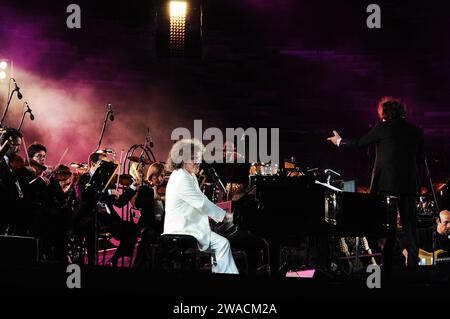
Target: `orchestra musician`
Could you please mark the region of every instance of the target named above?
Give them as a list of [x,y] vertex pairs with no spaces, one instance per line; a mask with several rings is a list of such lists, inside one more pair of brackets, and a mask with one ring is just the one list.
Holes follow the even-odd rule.
[[28,148],[28,155],[30,159],[34,160],[40,164],[43,165],[47,164],[46,163],[47,153],[47,149],[43,144],[37,143],[32,143]]
[[[450,210],[443,210],[439,214],[439,216],[436,220],[436,225],[418,230],[418,247],[428,252],[432,252],[434,250],[442,250],[446,252],[448,257],[450,253]],[[433,240],[434,242],[435,247],[433,247]]]
[[95,214],[97,214],[97,229],[101,231],[110,232],[114,238],[120,240],[120,243],[112,258],[108,262],[113,266],[117,266],[118,261],[122,256],[132,257],[138,233],[136,225],[132,222],[123,220],[115,210],[114,206],[120,208],[125,206],[135,194],[137,188],[142,181],[138,180],[131,185],[120,195],[115,189],[108,190],[104,193],[100,194],[87,185],[90,179],[103,160],[107,160],[106,155],[102,153],[92,153],[89,157],[89,171],[79,177],[76,189],[79,204],[74,213],[73,224],[75,233],[85,237],[87,242],[88,256],[88,263],[91,265],[95,264],[95,246],[96,235]]
[[2,212],[0,215],[0,230],[2,234],[19,234],[24,232],[27,227],[26,222],[22,219],[26,210],[25,207],[24,194],[17,175],[14,168],[14,158],[20,150],[22,143],[22,139],[23,135],[17,130],[13,128],[7,128],[1,136],[0,141],[3,156],[0,159],[0,203]]
[[[405,243],[408,254],[408,265],[412,267],[418,264],[418,251],[416,241],[416,198],[419,194],[419,168],[424,162],[424,138],[422,129],[412,124],[406,120],[406,110],[404,105],[400,100],[385,96],[378,104],[378,114],[381,121],[365,135],[361,138],[351,139],[342,138],[335,130],[333,136],[328,138],[333,144],[341,148],[354,147],[362,148],[374,145],[376,149],[376,157],[372,173],[372,178],[370,192],[382,195],[392,195],[398,197],[399,210],[401,222],[403,226]],[[389,273],[392,265],[392,259],[396,238],[390,238],[385,242],[383,250],[385,270]]]
[[136,208],[140,209],[141,214],[138,222],[138,226],[141,230],[141,240],[138,246],[135,260],[134,267],[149,269],[151,264],[151,249],[150,244],[155,244],[157,241],[163,230],[164,214],[165,216],[163,200],[158,188],[164,183],[165,173],[165,168],[164,164],[157,162],[151,164],[148,169],[145,183],[139,189],[136,196],[135,204]]
[[168,161],[168,167],[172,172],[167,185],[166,192],[166,213],[164,223],[164,234],[179,234],[190,235],[196,238],[198,242],[198,246],[201,251],[211,250],[214,254],[215,260],[212,267],[212,271],[216,273],[225,273],[238,274],[238,270],[234,261],[229,241],[211,230],[209,222],[209,217],[217,222],[225,221],[226,212],[218,207],[205,196],[200,189],[196,176],[198,174],[204,151],[204,145],[199,141],[194,139],[192,140],[184,139],[175,143],[170,150]]
[[39,239],[40,251],[41,258],[44,260],[50,260],[67,261],[67,234],[69,222],[71,214],[68,210],[64,209],[67,202],[67,198],[60,183],[62,166],[54,171],[46,166],[47,149],[44,145],[37,143],[33,143],[28,148],[28,154],[30,162],[35,161],[37,164],[36,174],[34,179],[28,183],[28,187],[30,194],[29,199],[32,203],[34,220],[33,225],[34,230]]

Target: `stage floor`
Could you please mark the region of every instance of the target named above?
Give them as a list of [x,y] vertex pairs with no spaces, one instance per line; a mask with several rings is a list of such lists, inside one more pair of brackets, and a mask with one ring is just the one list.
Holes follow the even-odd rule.
[[413,271],[395,271],[390,282],[382,278],[380,290],[376,288],[370,289],[367,285],[367,274],[361,274],[353,279],[333,277],[326,273],[316,270],[313,275],[281,278],[273,277],[255,277],[240,275],[226,275],[206,273],[193,273],[162,271],[147,271],[130,268],[115,268],[98,266],[92,267],[80,266],[80,288],[68,289],[67,279],[73,272],[68,272],[66,263],[39,263],[32,265],[0,265],[0,285],[3,291],[8,291],[7,298],[34,299],[65,299],[69,300],[80,299],[144,299],[150,302],[162,301],[171,303],[186,300],[210,303],[228,300],[251,302],[249,301],[283,302],[317,299],[345,299],[380,298],[384,299],[397,298],[450,298],[448,288],[450,269],[447,265],[421,267]]

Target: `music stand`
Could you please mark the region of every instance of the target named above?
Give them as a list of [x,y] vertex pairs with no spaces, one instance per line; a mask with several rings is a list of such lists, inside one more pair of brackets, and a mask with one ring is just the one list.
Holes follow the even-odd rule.
[[249,177],[250,163],[213,163],[208,167],[212,167],[216,170],[218,175],[223,179],[225,183],[231,183],[248,184],[249,180],[248,175]]
[[113,178],[118,168],[118,164],[110,161],[106,161],[102,160],[99,166],[91,177],[89,181],[86,185],[86,187],[92,187],[95,191],[99,193],[103,193]]
[[[97,198],[100,199],[101,194],[104,193],[114,176],[118,168],[118,164],[110,161],[106,161],[102,160],[99,166],[91,177],[89,181],[86,185],[86,187],[91,187],[96,192],[98,196]],[[97,265],[98,263],[98,213],[95,209],[94,216],[94,260],[95,258],[94,264]]]

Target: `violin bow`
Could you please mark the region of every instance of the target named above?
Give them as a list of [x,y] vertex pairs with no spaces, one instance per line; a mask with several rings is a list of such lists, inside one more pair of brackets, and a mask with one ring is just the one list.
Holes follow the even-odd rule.
[[59,160],[55,168],[60,166],[62,162],[63,159],[67,153],[69,149],[70,148],[66,148]]
[[119,162],[119,169],[117,178],[116,187],[116,191],[118,191],[120,179],[122,171],[122,164],[124,152],[123,148],[121,151]]
[[26,138],[22,137],[22,141],[24,148],[24,149],[28,163],[28,167],[29,165],[31,168],[31,164],[28,151],[26,146],[25,139]]

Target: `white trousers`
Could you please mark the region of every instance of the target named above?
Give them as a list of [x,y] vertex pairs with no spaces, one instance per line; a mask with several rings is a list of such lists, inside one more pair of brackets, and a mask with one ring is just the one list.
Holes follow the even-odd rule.
[[215,263],[213,259],[212,273],[222,273],[237,274],[239,273],[233,258],[229,240],[221,236],[216,233],[211,231],[210,244],[209,250],[213,252],[215,261]]

